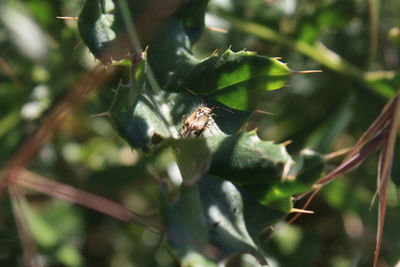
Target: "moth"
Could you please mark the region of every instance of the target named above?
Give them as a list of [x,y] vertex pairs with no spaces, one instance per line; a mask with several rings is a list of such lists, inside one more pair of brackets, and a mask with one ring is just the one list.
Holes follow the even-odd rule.
[[206,129],[208,125],[208,123],[212,120],[212,116],[213,116],[217,115],[213,113],[213,108],[208,107],[203,104],[202,104],[188,117],[185,115],[182,116],[183,125],[181,127],[181,133],[180,133],[182,138],[185,138],[189,136],[192,137],[198,137],[202,135]]

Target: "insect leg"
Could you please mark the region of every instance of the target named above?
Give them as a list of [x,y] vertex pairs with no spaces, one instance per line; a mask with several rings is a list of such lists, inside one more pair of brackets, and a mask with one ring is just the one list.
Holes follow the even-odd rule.
[[181,120],[180,125],[181,133],[183,129],[183,126],[186,120],[187,120],[187,116],[185,115],[183,115]]

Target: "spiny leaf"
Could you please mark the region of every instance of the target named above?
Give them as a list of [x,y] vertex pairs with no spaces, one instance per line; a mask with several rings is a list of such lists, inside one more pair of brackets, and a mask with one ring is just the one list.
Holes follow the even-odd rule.
[[[113,103],[109,111],[111,121],[118,132],[132,147],[140,149],[147,152],[151,146],[155,145],[152,141],[155,136],[162,138],[167,138],[171,136],[178,137],[181,127],[183,115],[190,116],[196,109],[199,105],[204,104],[212,108],[217,106],[219,103],[209,98],[205,98],[206,102],[202,104],[202,99],[187,92],[185,94],[161,92],[162,97],[158,97],[162,104],[155,103],[148,94],[137,95],[139,90],[135,85],[131,87],[120,85],[117,90]],[[239,111],[229,112],[223,109],[213,109],[216,115],[204,135],[223,135],[235,134],[250,116],[250,112]]]
[[[295,177],[283,181],[277,181],[273,184],[268,186],[261,184],[250,185],[246,187],[255,196],[256,196],[260,203],[267,205],[276,206],[280,204],[283,209],[285,203],[289,203],[292,196],[310,190],[312,186],[319,178],[324,168],[325,163],[320,154],[310,150],[304,150],[295,164],[300,166],[294,166],[293,169],[297,169],[299,170]],[[283,210],[289,211],[293,206],[290,204]]]
[[267,91],[282,88],[292,74],[291,70],[284,64],[275,59],[257,55],[254,52],[242,51],[235,53],[230,50],[228,50],[221,55],[215,55],[194,64],[192,60],[189,66],[183,65],[177,69],[170,78],[169,83],[165,90],[183,91],[185,87],[190,89],[199,94],[205,94],[230,107],[241,110],[255,110],[259,101],[261,96]]
[[[198,191],[196,186],[191,186],[182,188],[179,200],[172,204],[173,205],[168,204],[168,197],[166,189],[161,188],[161,195],[160,202],[161,212],[163,216],[166,227],[166,233],[168,242],[177,255],[185,265],[192,261],[192,255],[206,254],[208,239],[208,232]],[[207,258],[200,257],[203,261],[207,262]]]
[[243,133],[232,136],[215,136],[207,138],[207,142],[213,154],[210,172],[211,173],[239,184],[263,183],[270,184],[282,179],[284,167],[287,171],[293,162],[290,156],[286,151],[284,145],[275,144],[271,141],[264,141],[260,140],[255,132]]
[[[167,228],[167,235],[169,243],[177,255],[186,263],[188,255],[195,255],[199,253],[206,255],[208,260],[212,260],[217,263],[224,259],[240,253],[250,253],[256,257],[262,265],[267,263],[258,245],[260,243],[259,236],[264,229],[272,225],[282,218],[286,213],[260,205],[244,189],[229,182],[214,176],[206,175],[199,181],[198,185],[183,188],[181,196],[176,202],[168,204],[164,192],[162,199],[162,212]],[[213,250],[214,254],[206,253]]]

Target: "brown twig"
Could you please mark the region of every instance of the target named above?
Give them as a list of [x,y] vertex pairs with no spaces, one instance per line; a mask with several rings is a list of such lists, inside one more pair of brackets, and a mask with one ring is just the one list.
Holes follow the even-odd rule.
[[380,156],[378,172],[378,188],[377,190],[379,197],[378,226],[377,227],[377,240],[374,258],[374,267],[378,265],[379,254],[381,245],[386,207],[388,184],[389,184],[392,167],[395,144],[400,126],[400,104],[399,93],[395,98],[394,105],[393,116],[391,121],[386,132]]

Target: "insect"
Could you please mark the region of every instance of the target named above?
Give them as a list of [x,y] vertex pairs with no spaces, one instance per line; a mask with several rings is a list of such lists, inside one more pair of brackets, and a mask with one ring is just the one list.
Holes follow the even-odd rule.
[[213,113],[213,108],[208,107],[203,104],[202,104],[188,117],[185,115],[182,116],[182,121],[185,121],[184,122],[181,128],[181,138],[185,138],[189,136],[193,137],[197,137],[202,135],[206,129],[208,124],[212,119],[212,116],[217,115]]

